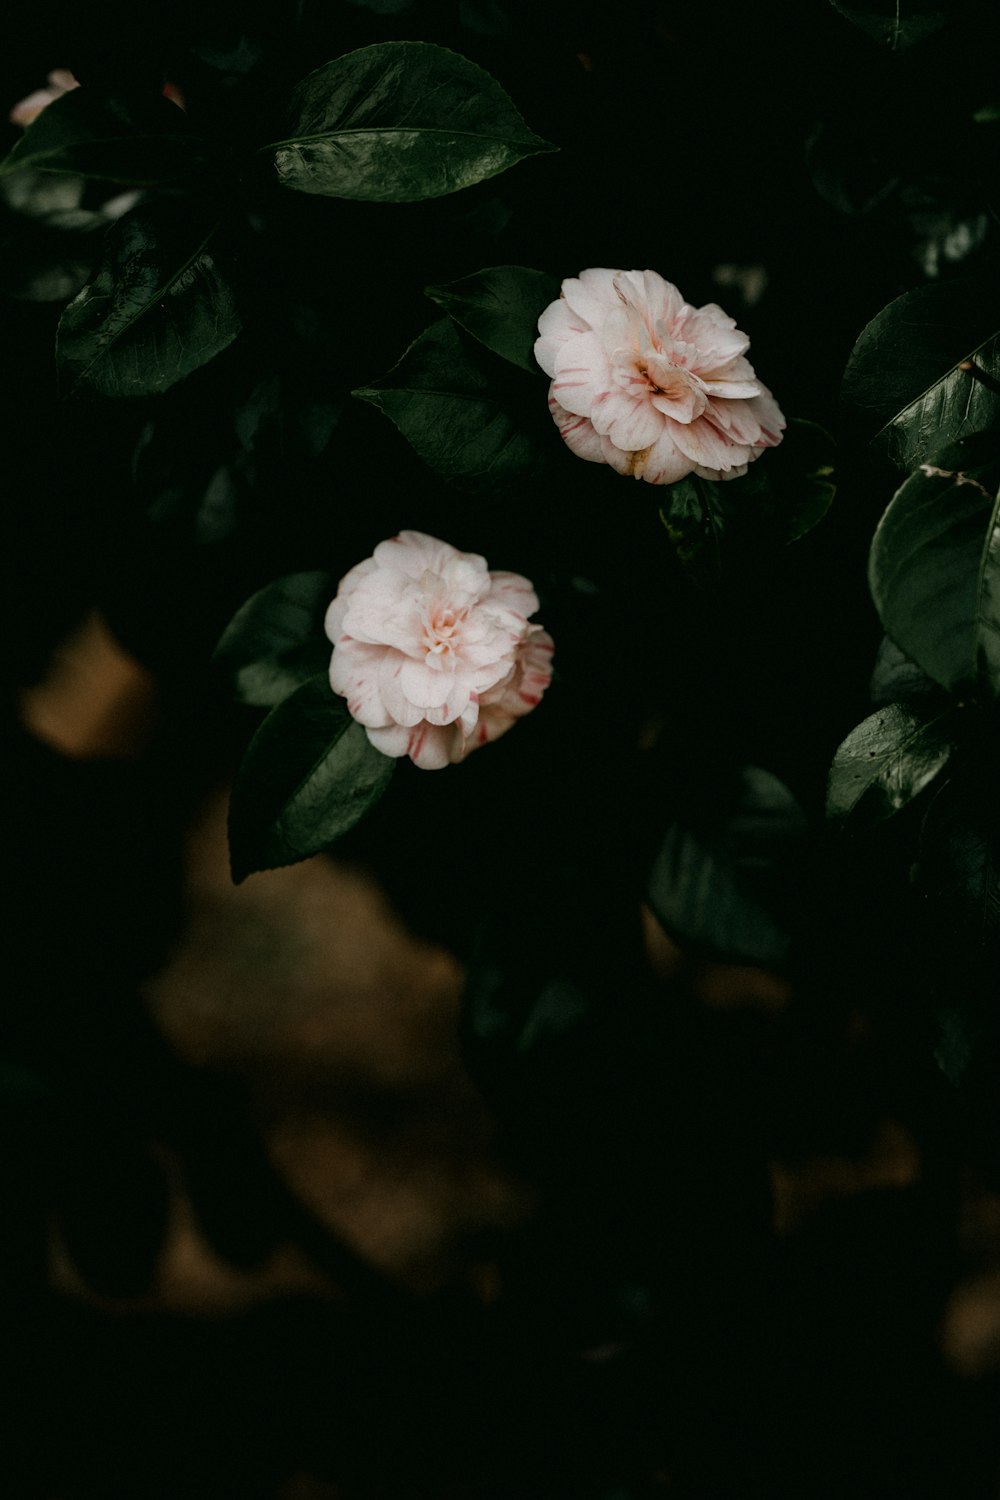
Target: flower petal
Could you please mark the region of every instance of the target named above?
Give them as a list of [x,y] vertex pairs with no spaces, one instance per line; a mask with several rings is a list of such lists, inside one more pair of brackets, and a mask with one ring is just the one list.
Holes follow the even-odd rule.
[[646,482],[654,484],[672,484],[686,477],[692,470],[692,462],[677,446],[673,439],[673,424],[665,421],[660,437],[647,453],[641,476]]
[[582,416],[589,416],[595,401],[609,389],[611,379],[610,362],[602,342],[596,333],[588,332],[574,337],[558,351],[555,363],[555,376],[551,391],[566,410]]
[[555,376],[555,358],[560,347],[577,334],[589,331],[589,324],[570,309],[564,298],[560,298],[544,311],[538,321],[539,336],[534,346],[534,356],[549,377]]
[[408,659],[396,651],[386,650],[383,655],[379,668],[378,686],[382,701],[389,718],[399,724],[414,726],[423,718],[423,711],[420,706],[413,704],[402,689],[400,678]]
[[692,462],[692,468],[695,464],[725,472],[735,465],[746,461],[749,453],[744,446],[731,444],[712,424],[705,416],[688,425],[671,423],[671,434],[675,444]]
[[761,430],[760,443],[765,446],[774,446],[780,441],[786,425],[785,419],[770,391],[762,385],[758,396],[747,404]]
[[455,732],[452,728],[436,728],[421,722],[416,727],[408,729],[395,725],[385,729],[368,730],[368,737],[371,743],[384,754],[397,758],[407,754],[420,769],[442,769],[450,763],[452,742]]
[[[638,400],[623,393],[621,398],[613,404],[609,401],[605,407],[612,410],[613,418],[605,433],[617,447],[626,450],[632,450],[649,447],[656,441],[662,430],[664,418],[649,399]],[[595,422],[595,429],[601,431],[599,423]]]
[[447,702],[455,685],[454,673],[443,670],[434,670],[423,662],[412,660],[405,660],[398,678],[400,687],[409,702],[421,710],[439,708]]
[[363,644],[345,637],[337,643],[330,663],[329,676],[333,691],[347,700],[347,707],[352,716],[367,727],[379,727],[390,723],[390,716],[385,707],[381,687],[380,672],[385,653],[384,647]]
[[601,436],[597,433],[589,419],[577,415],[566,410],[550,395],[549,408],[565,442],[576,455],[590,462],[605,462]]
[[622,273],[608,268],[591,268],[582,272],[578,278],[568,278],[562,282],[561,295],[572,311],[594,328],[600,325],[607,314],[621,299],[615,288],[615,278]]
[[490,572],[491,586],[488,601],[490,607],[501,606],[526,619],[539,608],[539,601],[534,589],[528,579],[512,572],[494,570]]

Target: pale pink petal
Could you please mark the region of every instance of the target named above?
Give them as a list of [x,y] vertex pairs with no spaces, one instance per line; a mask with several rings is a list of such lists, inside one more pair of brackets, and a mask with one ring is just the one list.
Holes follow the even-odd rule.
[[408,592],[408,582],[405,575],[386,569],[381,569],[370,577],[362,580],[349,598],[342,629],[357,639],[376,644],[389,645],[408,654],[419,645],[422,611],[419,598]]
[[689,425],[672,423],[670,429],[672,438],[677,448],[691,460],[692,464],[725,472],[736,464],[745,462],[748,456],[747,450],[743,445],[734,446],[703,416]]
[[477,562],[485,572],[485,561],[480,558],[472,559],[446,543],[416,531],[403,531],[395,537],[381,543],[375,549],[373,557],[379,568],[401,572],[410,579],[419,581],[426,571],[437,572],[453,559],[460,557]]
[[491,585],[488,602],[490,608],[499,605],[526,619],[538,609],[539,603],[537,595],[529,580],[515,573],[495,570],[490,573]]
[[541,628],[527,622],[539,602],[529,580],[509,571],[490,575],[481,556],[463,553],[421,533],[405,532],[391,542],[379,544],[372,558],[348,573],[327,613],[327,628],[337,630],[330,670],[331,687],[346,699],[349,713],[365,726],[372,744],[389,756],[407,755],[423,769],[437,769],[461,759],[479,742],[480,694],[495,704],[505,695],[509,722],[537,704],[551,677]]
[[551,377],[555,375],[555,360],[559,348],[575,335],[590,330],[587,322],[572,311],[564,299],[560,298],[546,309],[538,321],[539,337],[534,346],[534,356],[545,372]]
[[709,379],[702,376],[702,386],[707,394],[721,397],[729,401],[746,400],[757,396],[761,389],[759,382],[752,380],[741,380]]
[[[642,410],[652,414],[655,425],[651,425],[646,418],[647,429],[650,434],[649,441],[653,441],[659,430],[659,424],[662,419],[649,402],[639,402],[619,386],[602,392],[593,402],[590,417],[596,431],[603,436],[611,435],[611,429],[621,422],[623,431],[628,432],[633,421],[642,429],[643,421]],[[617,446],[624,446],[612,437]]]
[[640,310],[650,332],[654,334],[658,325],[664,329],[669,328],[684,305],[682,297],[677,288],[653,270],[624,272],[619,275],[619,285],[625,290],[633,305]]
[[774,446],[780,441],[786,425],[785,419],[771,393],[766,387],[761,386],[760,395],[747,403],[750,410],[760,426],[762,435],[760,442],[766,446]]
[[[628,407],[618,411],[606,429],[606,434],[616,447],[626,450],[634,450],[649,447],[658,439],[663,426],[664,417],[649,400],[643,401],[628,397],[623,395],[623,399],[628,402]],[[599,423],[595,422],[596,430],[601,431]],[[606,409],[612,407],[609,401]]]
[[445,670],[435,670],[423,662],[412,660],[406,660],[399,674],[399,685],[409,702],[421,710],[440,708],[448,699],[454,685],[454,674]]
[[53,102],[67,92],[79,87],[79,83],[68,69],[53,69],[48,76],[48,87],[37,90],[13,106],[8,114],[11,123],[26,128]]
[[424,722],[418,725],[411,731],[406,752],[415,765],[422,769],[429,770],[443,769],[461,757],[454,754],[455,744],[461,744],[462,736],[454,726],[436,727]]
[[423,710],[411,702],[403,690],[400,679],[408,658],[393,650],[386,650],[383,655],[379,669],[378,686],[382,701],[389,718],[397,723],[413,727],[422,720]]
[[484,694],[480,701],[480,718],[500,710],[513,717],[521,717],[536,707],[551,681],[554,645],[551,636],[540,627],[534,626],[521,649],[515,670],[505,684],[488,694]]
[[349,604],[349,600],[361,579],[378,569],[374,559],[370,558],[352,568],[340,581],[337,594],[327,610],[324,623],[325,634],[332,641],[336,641],[342,633],[344,620]]
[[478,701],[478,696],[465,674],[452,679],[449,697],[440,705],[423,709],[423,716],[426,722],[436,726],[446,726],[462,720],[469,710],[474,698]]
[[339,642],[331,660],[329,673],[332,690],[346,699],[348,710],[354,718],[367,727],[379,727],[391,722],[391,717],[386,709],[381,689],[380,670],[385,653],[384,648],[358,643],[346,637]]
[[[690,472],[707,480],[720,481],[741,477],[747,472],[748,463],[741,463],[725,471],[712,470],[697,466]],[[753,453],[753,457],[758,456]]]
[[586,333],[576,336],[558,350],[555,365],[555,379],[550,390],[565,409],[578,415],[589,415],[594,401],[608,390],[611,377],[610,361],[598,334]]
[[603,268],[592,268],[581,272],[579,278],[569,278],[562,282],[561,295],[572,311],[594,328],[599,326],[607,314],[621,299],[615,288],[615,279],[620,273],[614,270]]
[[708,394],[717,394],[730,401],[750,399],[758,395],[763,388],[755,376],[754,371],[748,360],[739,355],[713,369],[700,368],[698,374],[699,383]]
[[393,758],[400,758],[408,755],[421,769],[442,769],[450,763],[454,732],[452,728],[435,728],[423,722],[414,727],[392,725],[382,729],[368,729],[367,734],[372,745],[382,753]]
[[602,436],[598,438],[601,445],[602,459],[619,473],[636,478],[642,477],[648,451],[643,449],[629,451],[620,449],[606,436]]
[[569,412],[559,404],[555,397],[549,396],[549,408],[565,442],[576,455],[590,462],[605,462],[602,447],[602,439],[588,419]]
[[729,318],[716,304],[709,304],[699,309],[685,308],[676,322],[675,336],[694,346],[701,353],[696,368],[699,374],[705,369],[711,370],[730,359],[743,355],[749,346],[749,339],[736,327],[735,320]]
[[641,477],[647,482],[655,484],[672,484],[686,477],[692,470],[692,462],[677,446],[673,439],[673,424],[665,422],[660,438],[647,453]]
[[673,483],[694,470],[730,478],[780,438],[785,426],[781,412],[745,356],[750,341],[715,302],[699,308],[684,303],[678,288],[653,271],[590,269],[563,283],[562,296],[540,318],[539,360],[554,377],[549,394],[549,408],[567,446],[586,461],[607,463],[620,473],[655,483]]
[[651,406],[663,415],[685,423],[690,423],[703,413],[707,400],[696,377],[673,367],[664,358],[650,358],[647,366],[650,380],[654,383],[653,393],[648,397]]
[[762,435],[760,425],[754,414],[748,401],[740,401],[728,402],[714,397],[709,403],[706,415],[713,425],[734,445],[751,447],[759,443]]

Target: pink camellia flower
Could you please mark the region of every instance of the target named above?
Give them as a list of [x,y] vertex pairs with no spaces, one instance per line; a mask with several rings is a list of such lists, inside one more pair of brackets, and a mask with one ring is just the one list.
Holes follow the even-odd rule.
[[496,738],[537,705],[551,678],[552,640],[540,626],[528,623],[539,602],[529,580],[513,573],[488,570],[485,560],[420,532],[405,531],[375,547],[374,555],[347,572],[326,615],[325,630],[334,645],[329,681],[377,749],[394,758],[408,755],[419,768],[438,769],[463,759],[470,751]]
[[26,129],[55,99],[80,86],[78,81],[68,69],[56,69],[48,74],[48,86],[35,91],[12,107],[9,114],[10,122]]
[[692,473],[708,479],[729,479],[745,473],[749,462],[780,441],[785,421],[770,392],[757,379],[745,355],[749,341],[717,304],[694,308],[685,303],[677,288],[653,271],[617,271],[595,267],[562,282],[561,295],[541,316],[534,356],[552,380],[548,404],[562,436],[574,454],[652,483],[668,485]]

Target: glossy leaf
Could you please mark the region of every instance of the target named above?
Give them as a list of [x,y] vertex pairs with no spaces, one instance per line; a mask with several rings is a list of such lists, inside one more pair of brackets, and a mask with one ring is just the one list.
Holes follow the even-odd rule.
[[697,578],[717,578],[722,569],[723,539],[728,516],[722,484],[692,476],[665,487],[665,497],[660,508],[660,517],[671,546],[681,564]]
[[66,394],[89,392],[115,397],[152,395],[164,391],[227,348],[241,329],[234,293],[213,257],[217,223],[178,209],[168,201],[129,214],[108,232],[102,262],[93,278],[65,310],[58,329],[57,358],[62,388]]
[[295,863],[327,848],[356,824],[383,794],[396,763],[376,750],[331,688],[325,672],[311,679],[272,709],[251,742],[236,777],[230,804],[229,833],[233,878],[237,883],[253,872]]
[[384,42],[352,52],[321,67],[302,81],[293,93],[288,137],[263,149],[273,152],[278,178],[285,186],[309,193],[379,202],[411,201],[442,196],[493,176],[529,155],[555,149],[531,132],[500,85],[481,68],[449,50],[428,42]]
[[836,493],[834,462],[835,444],[829,433],[816,423],[792,417],[779,446],[763,454],[751,464],[745,476],[718,484],[742,522],[771,544],[787,544],[799,540],[817,525],[827,513]]
[[682,946],[734,960],[779,967],[787,957],[790,935],[785,912],[785,887],[808,827],[796,799],[779,779],[761,768],[745,766],[731,795],[697,820],[675,823],[666,833],[647,882],[647,900],[663,926]]
[[902,50],[928,37],[948,23],[950,17],[949,6],[942,0],[848,0],[830,0],[835,9],[872,38],[895,51]]
[[474,489],[490,488],[514,480],[537,466],[541,458],[530,420],[534,407],[548,423],[548,414],[536,386],[527,382],[524,375],[504,369],[446,318],[421,333],[387,377],[352,393],[378,406],[392,420],[422,458],[442,476]]
[[985,760],[950,778],[933,799],[924,818],[916,886],[928,904],[928,917],[953,945],[974,950],[992,947],[995,961],[1000,935],[1000,801],[997,794],[994,755],[988,755]]
[[693,475],[666,488],[659,515],[679,561],[696,577],[715,578],[722,572],[730,549],[777,549],[801,538],[822,519],[834,498],[833,440],[825,430],[813,423],[792,418],[781,444],[753,461],[744,477],[726,480],[707,480]]
[[426,288],[427,294],[470,334],[503,358],[533,373],[541,373],[532,351],[538,335],[538,319],[547,306],[559,297],[559,281],[547,273],[519,266],[496,266],[446,284]]
[[953,692],[975,692],[989,699],[1000,693],[1000,506],[995,488],[1000,456],[1000,438],[987,434],[948,446],[914,472],[895,495],[874,535],[869,562],[869,579],[873,598],[886,632],[934,681]]
[[42,111],[0,165],[0,177],[27,168],[141,186],[177,181],[206,164],[210,157],[207,143],[193,131],[183,111],[157,94],[138,95],[128,98],[108,98],[93,89],[82,87],[63,94]]
[[231,677],[236,698],[244,704],[271,708],[309,679],[321,673],[329,661],[332,648],[323,631],[323,617],[336,591],[336,581],[326,572],[314,571],[294,574],[273,581],[257,592],[239,609],[222,636],[212,659],[218,669]]
[[911,468],[945,443],[986,429],[1000,419],[1000,294],[994,279],[975,278],[933,284],[904,294],[881,311],[859,336],[844,374],[843,397],[877,427],[877,437],[900,467]]
[[850,819],[855,826],[880,823],[908,805],[931,784],[950,759],[961,732],[964,710],[952,704],[928,719],[899,704],[892,704],[874,714],[857,726],[836,751],[828,779],[827,812],[831,818]]
[[869,686],[869,695],[873,706],[882,707],[890,704],[910,702],[926,697],[930,693],[939,693],[938,686],[887,637],[883,637],[879,647]]

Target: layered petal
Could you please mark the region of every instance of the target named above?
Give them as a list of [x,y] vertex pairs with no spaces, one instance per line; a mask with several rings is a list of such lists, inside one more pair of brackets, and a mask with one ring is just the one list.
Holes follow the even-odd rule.
[[749,340],[717,303],[696,307],[686,304],[677,288],[653,271],[615,271],[594,267],[564,281],[560,298],[540,316],[536,358],[550,378],[549,409],[570,451],[590,462],[605,462],[621,473],[653,483],[673,483],[693,472],[734,478],[767,447],[780,441],[785,421],[772,395],[758,380],[746,355]]
[[[374,555],[346,574],[326,616],[326,628],[335,645],[329,675],[333,690],[345,698],[349,712],[363,725],[376,748],[391,756],[407,755],[422,769],[438,769],[461,758],[500,731],[499,704],[503,698],[504,728],[538,702],[551,675],[546,654],[552,645],[538,646],[541,630],[527,622],[539,603],[530,581],[509,571],[489,572],[484,559],[414,531],[377,545]],[[479,733],[484,701],[494,711],[486,737]]]
[[608,391],[611,383],[611,366],[609,357],[599,336],[592,331],[575,336],[557,351],[555,363],[555,376],[550,391],[565,409],[578,415],[590,415],[595,401]]
[[568,411],[559,404],[553,396],[549,397],[549,408],[563,438],[569,448],[578,456],[590,462],[606,462],[603,453],[601,436],[597,433],[589,419]]

